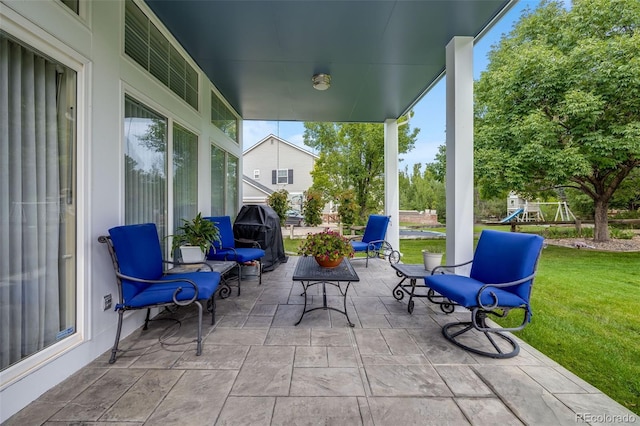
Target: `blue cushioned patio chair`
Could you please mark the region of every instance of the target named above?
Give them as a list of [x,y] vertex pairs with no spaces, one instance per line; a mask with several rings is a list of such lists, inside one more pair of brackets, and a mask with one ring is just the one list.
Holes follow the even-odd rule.
[[242,265],[249,262],[258,261],[259,286],[262,282],[262,259],[265,255],[265,251],[260,246],[259,242],[252,242],[253,247],[236,247],[236,241],[234,235],[230,217],[228,216],[217,216],[215,217],[206,217],[205,219],[212,221],[218,226],[220,234],[220,241],[215,241],[207,256],[208,260],[217,260],[236,261],[238,270],[238,295],[240,295],[240,289],[242,277]]
[[366,257],[366,267],[368,267],[368,259],[377,257],[388,258],[390,262],[398,262],[400,257],[399,252],[392,247],[385,239],[390,217],[382,215],[370,215],[367,222],[364,233],[360,241],[352,240],[351,243],[356,254],[364,252]]
[[[163,260],[160,242],[156,226],[153,222],[145,224],[120,226],[109,229],[109,236],[99,236],[99,242],[106,243],[114,266],[117,280],[119,301],[115,306],[118,316],[117,332],[109,363],[115,363],[120,338],[124,311],[138,309],[147,309],[144,330],[148,328],[151,308],[172,305],[185,306],[195,303],[198,308],[197,348],[196,355],[200,355],[202,350],[202,323],[203,309],[200,300],[205,301],[212,315],[212,325],[215,321],[215,310],[214,295],[220,282],[220,273],[211,271],[168,274],[164,272],[164,264],[177,264],[174,262]],[[207,265],[203,263],[205,269]]]
[[[543,245],[543,238],[537,235],[486,230],[482,230],[472,261],[463,264],[437,267],[432,271],[432,275],[425,277],[425,285],[445,298],[431,301],[450,306],[451,302],[469,309],[471,313],[471,321],[449,323],[442,328],[443,336],[460,347],[477,354],[497,358],[509,358],[519,354],[519,346],[514,338],[504,332],[522,330],[531,320],[530,297],[538,261]],[[494,327],[486,323],[487,316],[505,317],[513,309],[522,310],[523,318],[521,325],[511,328]],[[470,276],[440,273],[445,268],[453,268],[471,264]],[[471,338],[472,334],[464,334],[474,329],[488,339],[488,343],[478,339]]]

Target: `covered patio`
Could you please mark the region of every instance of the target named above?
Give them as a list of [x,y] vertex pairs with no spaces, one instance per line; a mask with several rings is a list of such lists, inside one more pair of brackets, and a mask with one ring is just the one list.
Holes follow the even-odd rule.
[[[39,271],[28,266],[6,274],[22,288],[36,275],[48,278],[38,289],[60,290],[48,300],[10,298],[2,310],[10,339],[2,348],[17,353],[6,360],[0,375],[0,421],[9,425],[101,422],[125,424],[395,424],[492,423],[558,424],[615,419],[630,412],[524,343],[518,357],[500,361],[473,356],[444,341],[439,328],[450,319],[420,298],[410,315],[405,301],[395,301],[391,291],[399,279],[387,262],[353,263],[361,279],[349,290],[347,310],[356,327],[348,327],[343,314],[317,309],[294,327],[302,309],[301,287],[291,279],[297,258],[264,275],[263,286],[249,280],[243,283],[242,295],[218,301],[216,324],[206,328],[203,355],[194,356],[194,312],[184,308],[142,332],[143,311],[126,315],[122,348],[131,348],[112,365],[106,363],[116,330],[116,317],[108,302],[117,291],[110,262],[97,237],[115,225],[155,221],[170,235],[186,204],[198,212],[235,215],[239,208],[243,143],[242,120],[373,122],[385,124],[385,214],[393,217],[387,236],[393,247],[399,246],[398,127],[406,123],[402,117],[446,74],[447,79],[447,206],[447,260],[454,264],[471,258],[473,242],[473,43],[516,2],[512,0],[402,1],[185,1],[143,0],[114,1],[0,0],[0,35],[18,51],[25,51],[58,72],[63,68],[75,89],[63,107],[69,154],[59,155],[54,170],[70,180],[56,189],[56,204],[43,195],[35,202],[67,209],[68,222],[44,219],[6,223],[6,230],[32,230],[33,242],[14,244],[30,259],[43,234],[35,224],[47,225],[54,236],[66,240],[69,250],[44,251],[54,259]],[[130,123],[141,120],[165,127],[156,152],[145,152],[140,144],[131,145],[164,166],[156,187],[136,188],[153,199],[131,196],[132,184],[142,172],[155,173],[154,167],[136,169],[127,150],[131,141],[144,138],[126,133]],[[174,155],[182,137],[190,141],[196,184],[188,201],[175,185]],[[21,173],[35,177],[36,159],[53,157],[44,150],[26,150],[18,137],[10,146],[34,154]],[[58,319],[33,321],[34,333],[23,333],[24,318],[55,313]],[[330,90],[314,91],[312,75],[331,74]],[[31,135],[32,125],[17,123],[15,134]],[[33,335],[35,343],[23,354],[22,348]],[[50,89],[48,101],[63,98]],[[16,96],[18,106],[33,103]],[[159,50],[167,53],[158,69]],[[48,309],[63,304],[65,310]]]
[[[291,280],[298,257],[290,257],[288,262],[263,275],[261,287],[256,279],[244,280],[241,294],[217,301],[216,325],[206,324],[202,356],[195,357],[195,310],[187,309],[162,313],[146,332],[139,328],[123,341],[121,347],[127,350],[114,364],[108,364],[109,351],[11,417],[6,425],[106,422],[124,424],[242,425],[327,424],[345,425],[512,424],[551,425],[632,421],[634,414],[524,342],[519,356],[503,361],[472,355],[447,342],[442,336],[440,325],[452,321],[452,316],[469,316],[463,312],[446,315],[425,299],[417,299],[413,314],[408,314],[406,298],[398,302],[391,294],[399,279],[386,260],[372,260],[366,269],[364,262],[354,261],[353,266],[360,278],[348,291],[347,310],[355,328],[349,327],[343,314],[320,309],[304,316],[300,325],[294,326],[303,308],[300,283]],[[314,306],[322,303],[318,288],[313,297]]]

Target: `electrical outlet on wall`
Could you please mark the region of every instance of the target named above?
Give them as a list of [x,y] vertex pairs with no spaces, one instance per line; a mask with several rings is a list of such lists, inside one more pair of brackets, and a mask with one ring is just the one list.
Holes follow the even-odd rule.
[[110,294],[108,294],[103,297],[103,310],[105,311],[111,308],[112,304],[112,295]]

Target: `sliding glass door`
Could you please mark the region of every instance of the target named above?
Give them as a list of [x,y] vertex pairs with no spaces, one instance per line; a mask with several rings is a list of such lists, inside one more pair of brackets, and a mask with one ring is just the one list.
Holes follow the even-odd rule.
[[76,72],[0,32],[0,253],[0,371],[75,333],[77,329],[76,270],[76,131],[75,122],[76,100]]

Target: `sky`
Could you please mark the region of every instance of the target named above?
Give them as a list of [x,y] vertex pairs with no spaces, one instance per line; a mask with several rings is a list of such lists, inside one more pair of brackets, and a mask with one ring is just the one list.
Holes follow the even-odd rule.
[[[414,115],[411,120],[410,125],[412,129],[416,127],[420,129],[414,148],[411,152],[400,156],[402,161],[399,168],[404,169],[406,164],[411,172],[415,163],[427,164],[434,161],[439,146],[445,143],[446,112],[445,110],[446,86],[444,77],[413,107]],[[508,34],[519,19],[523,11],[527,9],[534,9],[540,4],[540,0],[520,0],[497,24],[474,45],[474,79],[478,79],[488,64],[487,54],[492,46],[498,43],[503,34]],[[255,121],[245,120],[243,126],[245,151],[271,133],[287,141],[309,150],[303,143],[303,137],[304,129],[303,122],[267,121]]]

